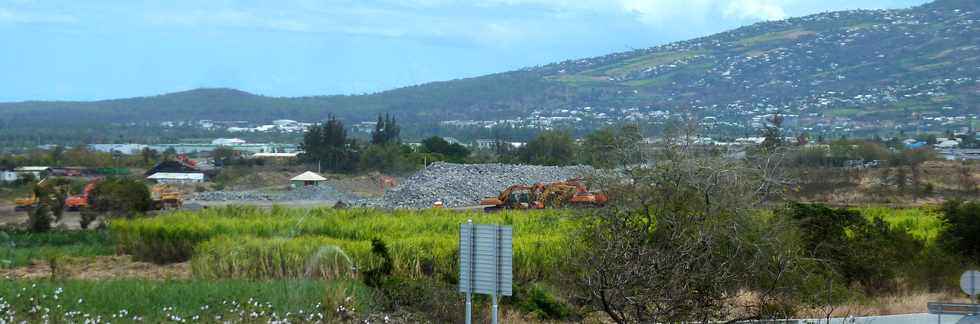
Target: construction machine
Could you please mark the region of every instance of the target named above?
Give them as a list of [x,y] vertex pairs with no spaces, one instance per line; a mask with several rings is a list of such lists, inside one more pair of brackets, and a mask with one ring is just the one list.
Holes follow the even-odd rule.
[[67,181],[56,179],[49,181],[49,178],[44,178],[35,184],[31,189],[30,196],[22,198],[15,199],[15,211],[21,211],[36,207],[37,207],[41,200],[37,194],[40,189],[46,189],[41,192],[47,192],[48,196],[43,198],[54,200],[56,200],[59,193],[67,193],[69,185]]
[[498,196],[483,199],[480,204],[490,206],[485,208],[486,211],[494,211],[502,209],[529,209],[562,208],[570,206],[602,206],[609,200],[604,194],[590,192],[577,178],[562,182],[538,183],[530,186],[524,185],[514,185],[501,192]]
[[98,178],[90,181],[86,184],[81,194],[67,197],[65,200],[65,208],[72,211],[76,211],[82,208],[86,208],[90,206],[89,198],[89,194],[94,190],[97,185],[102,179]]
[[170,209],[181,209],[183,201],[181,192],[167,185],[156,185],[151,188],[151,198],[153,202],[153,209],[157,210]]
[[35,188],[42,186],[44,186],[47,181],[46,177],[35,184],[31,189],[28,197],[19,198],[15,199],[15,211],[22,211],[31,208],[35,207],[39,201]]

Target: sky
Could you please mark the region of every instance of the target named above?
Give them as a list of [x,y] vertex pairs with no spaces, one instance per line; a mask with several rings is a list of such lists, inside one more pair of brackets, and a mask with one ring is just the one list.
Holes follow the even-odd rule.
[[205,87],[228,87],[264,95],[282,97],[339,94],[364,94],[421,83],[477,76],[579,58],[597,56],[704,36],[757,22],[839,10],[901,8],[922,4],[926,0],[458,0],[158,0],[0,0],[0,102],[35,100],[94,100],[163,94]]

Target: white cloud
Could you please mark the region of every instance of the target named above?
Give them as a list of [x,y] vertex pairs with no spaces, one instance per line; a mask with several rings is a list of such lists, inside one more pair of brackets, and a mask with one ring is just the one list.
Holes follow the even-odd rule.
[[765,20],[778,20],[787,18],[788,16],[786,12],[781,5],[775,3],[769,0],[735,0],[730,2],[724,11],[725,17],[747,20],[752,20],[756,19]]

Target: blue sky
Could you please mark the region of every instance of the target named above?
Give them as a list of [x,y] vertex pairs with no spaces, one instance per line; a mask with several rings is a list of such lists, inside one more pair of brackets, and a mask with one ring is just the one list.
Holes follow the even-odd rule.
[[158,1],[110,0],[0,0],[0,102],[28,100],[92,100],[161,94],[203,87],[228,87],[271,96],[292,96],[367,93],[426,82],[476,76],[565,60],[606,54],[702,36],[757,22],[828,11],[861,8],[900,8],[923,4],[924,0],[433,0],[344,0],[216,1],[162,0]]

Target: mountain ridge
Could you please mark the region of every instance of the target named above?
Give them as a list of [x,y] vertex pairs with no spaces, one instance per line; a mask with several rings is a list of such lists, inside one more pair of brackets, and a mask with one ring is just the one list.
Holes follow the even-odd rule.
[[980,100],[980,49],[980,2],[964,0],[941,0],[908,9],[838,11],[754,24],[707,36],[643,49],[572,60],[475,77],[425,83],[364,95],[324,95],[297,97],[271,97],[228,88],[201,88],[160,95],[95,101],[32,101],[0,104],[0,126],[35,127],[39,124],[58,126],[67,124],[43,116],[60,115],[75,123],[96,122],[128,123],[144,121],[242,118],[257,122],[285,118],[312,121],[334,114],[349,120],[372,120],[377,113],[390,112],[409,122],[504,119],[569,108],[588,107],[617,110],[635,109],[641,115],[655,111],[684,112],[701,117],[710,116],[743,123],[746,118],[773,111],[783,111],[832,122],[836,119],[903,125],[924,114],[949,107],[947,113],[969,114]]

